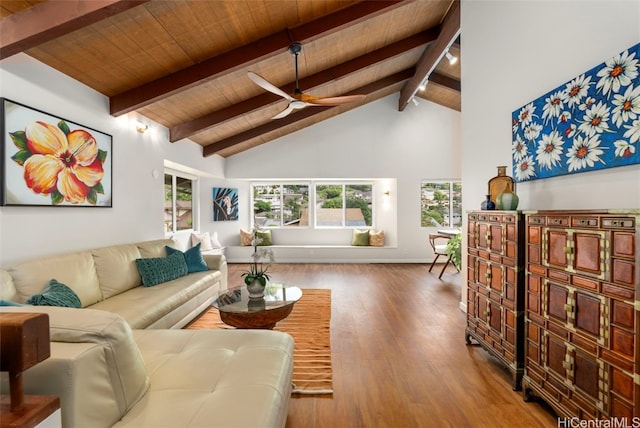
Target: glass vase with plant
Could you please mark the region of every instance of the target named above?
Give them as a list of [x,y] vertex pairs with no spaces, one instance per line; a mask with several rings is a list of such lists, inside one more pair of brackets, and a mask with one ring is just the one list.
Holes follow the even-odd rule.
[[263,287],[266,286],[268,280],[270,279],[267,273],[268,269],[274,261],[273,253],[271,249],[259,246],[263,240],[258,235],[259,230],[256,227],[253,231],[253,237],[251,243],[253,247],[253,252],[251,256],[251,261],[249,265],[249,270],[244,272],[241,276],[244,277],[244,282],[248,285],[257,280]]

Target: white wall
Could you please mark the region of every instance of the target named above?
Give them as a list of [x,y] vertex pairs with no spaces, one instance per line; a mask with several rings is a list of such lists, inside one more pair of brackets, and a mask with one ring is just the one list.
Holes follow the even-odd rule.
[[[375,228],[385,230],[386,244],[398,248],[378,249],[366,253],[349,251],[339,253],[299,252],[297,261],[325,259],[323,261],[356,260],[418,262],[423,262],[432,258],[427,242],[428,230],[420,227],[420,179],[460,179],[460,113],[423,100],[418,106],[410,104],[404,112],[398,112],[398,95],[394,94],[297,132],[226,159],[226,178],[239,180],[242,189],[240,227],[249,227],[250,218],[241,214],[250,212],[247,189],[251,178],[282,179],[306,179],[332,178],[381,180],[376,197],[378,204]],[[351,231],[301,229],[274,231],[275,242],[280,237],[287,242],[323,243],[342,240],[350,241]],[[391,192],[390,201],[386,202],[382,193],[389,188]]]
[[[609,0],[593,1],[503,1],[463,0],[461,7],[462,49],[462,177],[464,193],[463,210],[478,209],[486,192],[487,180],[496,175],[496,165],[511,165],[511,136],[510,123],[512,111],[637,43],[640,39],[640,0],[619,1]],[[517,191],[521,201],[518,209],[569,209],[640,208],[640,165],[635,165],[532,181],[518,184]]]
[[[188,142],[169,144],[167,129],[145,120],[152,127],[146,134],[135,132],[134,117],[113,118],[108,113],[108,98],[25,55],[21,54],[0,61],[0,96],[10,99],[112,135],[113,139],[112,161],[113,165],[113,208],[65,207],[0,207],[0,267],[43,255],[55,254],[96,247],[163,237],[163,182],[162,173],[165,158],[208,174],[214,177],[223,177],[224,160],[218,156],[204,159],[201,146]],[[158,179],[151,176],[154,169],[160,172]]]
[[[486,182],[496,174],[496,165],[511,165],[511,115],[513,111],[640,41],[640,0],[538,1],[463,1],[461,11],[462,45],[462,154],[464,210],[478,209],[486,193]],[[640,166],[635,165],[518,183],[517,190],[520,200],[519,209],[551,209],[640,208]]]

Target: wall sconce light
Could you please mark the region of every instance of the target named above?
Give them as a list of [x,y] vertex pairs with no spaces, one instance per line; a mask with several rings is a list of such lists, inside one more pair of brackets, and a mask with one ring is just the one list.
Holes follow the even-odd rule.
[[388,190],[383,193],[383,194],[388,197],[390,196],[390,190]]
[[457,61],[457,57],[453,56],[449,51],[448,49],[445,55],[451,65],[455,64]]
[[136,130],[141,133],[142,133],[146,132],[149,128],[150,127],[146,124],[139,121],[136,124]]

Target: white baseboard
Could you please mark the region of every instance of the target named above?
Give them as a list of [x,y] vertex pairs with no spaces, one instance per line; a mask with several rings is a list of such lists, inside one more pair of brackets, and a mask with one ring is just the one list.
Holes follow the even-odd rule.
[[467,310],[467,304],[461,301],[459,303],[459,309],[466,314]]

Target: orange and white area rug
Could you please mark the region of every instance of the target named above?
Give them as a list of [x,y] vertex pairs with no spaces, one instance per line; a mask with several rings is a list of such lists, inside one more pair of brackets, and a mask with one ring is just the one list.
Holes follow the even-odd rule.
[[[288,317],[277,324],[274,330],[289,333],[295,340],[294,356],[294,369],[293,374],[294,394],[333,394],[330,334],[331,304],[331,289],[304,289],[302,297],[295,305],[291,313]],[[234,329],[221,322],[217,308],[211,308],[186,326],[187,329]]]

